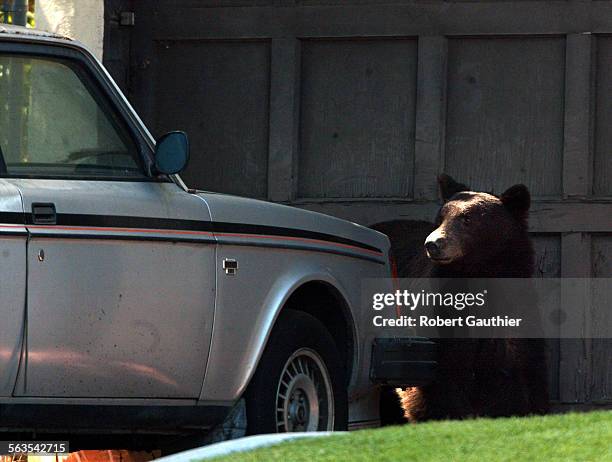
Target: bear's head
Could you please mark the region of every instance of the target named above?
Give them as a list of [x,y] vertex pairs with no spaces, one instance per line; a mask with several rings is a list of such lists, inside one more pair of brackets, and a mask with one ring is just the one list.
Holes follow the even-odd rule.
[[439,188],[444,204],[439,211],[436,221],[436,229],[425,239],[425,250],[432,263],[437,266],[458,264],[471,267],[488,262],[502,254],[512,254],[512,251],[525,246],[522,242],[527,241],[527,218],[530,205],[530,195],[528,189],[522,184],[513,185],[498,197],[488,193],[471,191],[469,187],[456,181],[445,173],[438,177]]

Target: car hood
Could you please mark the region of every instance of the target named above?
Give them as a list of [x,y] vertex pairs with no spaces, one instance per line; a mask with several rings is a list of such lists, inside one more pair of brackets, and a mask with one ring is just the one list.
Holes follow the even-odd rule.
[[303,231],[327,235],[360,243],[378,249],[386,256],[390,246],[388,238],[383,234],[363,226],[338,218],[289,206],[253,199],[224,194],[205,192],[198,192],[199,196],[205,200],[209,207],[214,229],[216,223],[236,225],[235,229],[242,225],[247,235],[250,229],[256,229],[256,227],[275,228],[283,228],[288,230]]

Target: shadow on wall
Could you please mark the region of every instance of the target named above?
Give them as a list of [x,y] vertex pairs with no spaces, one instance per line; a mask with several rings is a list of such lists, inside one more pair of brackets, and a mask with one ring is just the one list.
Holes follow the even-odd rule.
[[435,229],[435,225],[429,221],[407,220],[395,220],[378,223],[370,227],[386,235],[390,238],[392,255],[394,256],[398,272],[397,276],[401,278],[414,277],[424,277],[429,267],[429,263],[424,250],[424,242],[428,235]]

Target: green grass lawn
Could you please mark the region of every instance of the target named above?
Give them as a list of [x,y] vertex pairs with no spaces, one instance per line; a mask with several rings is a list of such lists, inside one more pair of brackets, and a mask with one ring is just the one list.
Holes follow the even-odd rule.
[[293,441],[270,447],[214,459],[218,461],[245,462],[250,461],[314,462],[363,461],[442,461],[446,462],[459,461],[612,461],[612,411],[576,413],[538,417],[436,422],[358,431],[325,438]]

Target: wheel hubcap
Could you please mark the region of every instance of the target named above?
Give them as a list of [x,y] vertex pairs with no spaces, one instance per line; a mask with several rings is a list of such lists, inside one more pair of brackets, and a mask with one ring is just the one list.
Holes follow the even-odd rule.
[[276,420],[278,432],[315,431],[333,430],[334,418],[334,409],[333,396],[330,377],[326,367],[320,356],[311,349],[304,348],[295,352],[287,361],[280,376],[280,382],[277,389],[276,405],[277,409]]

